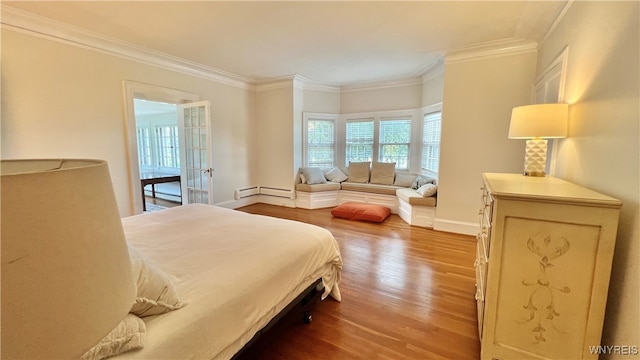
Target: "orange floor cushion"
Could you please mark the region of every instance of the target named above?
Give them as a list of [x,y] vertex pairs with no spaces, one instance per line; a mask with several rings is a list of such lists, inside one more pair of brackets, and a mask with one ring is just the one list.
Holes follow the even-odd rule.
[[342,204],[331,210],[331,214],[335,217],[353,220],[358,220],[374,222],[382,222],[390,215],[391,211],[389,208],[380,205],[352,202],[347,202]]

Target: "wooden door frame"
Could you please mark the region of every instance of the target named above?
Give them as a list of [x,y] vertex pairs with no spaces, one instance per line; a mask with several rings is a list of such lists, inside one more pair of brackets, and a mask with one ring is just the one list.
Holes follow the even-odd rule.
[[138,158],[138,153],[135,112],[134,105],[134,98],[177,104],[182,104],[192,102],[200,101],[200,94],[153,85],[124,80],[123,85],[124,106],[125,114],[125,132],[126,144],[128,181],[129,191],[129,206],[131,214],[137,214],[142,213],[143,206],[142,201],[142,191],[140,185]]

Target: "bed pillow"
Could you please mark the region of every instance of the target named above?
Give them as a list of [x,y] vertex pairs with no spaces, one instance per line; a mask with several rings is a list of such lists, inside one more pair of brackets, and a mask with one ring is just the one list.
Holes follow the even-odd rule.
[[395,162],[387,163],[377,162],[373,162],[371,170],[371,176],[370,183],[374,184],[389,185],[393,185],[395,177]]
[[347,180],[347,175],[344,174],[339,168],[335,167],[332,168],[325,173],[324,174],[325,178],[331,182],[340,183]]
[[348,173],[348,181],[355,183],[369,183],[369,176],[370,162],[349,162]]
[[354,202],[347,202],[340,205],[331,210],[331,214],[336,217],[352,220],[358,220],[381,223],[389,216],[391,212],[389,208],[380,205]]
[[415,174],[408,174],[398,173],[395,178],[394,185],[396,186],[407,187],[407,188],[412,186],[417,177]]
[[423,185],[419,188],[416,190],[419,195],[426,198],[426,197],[430,197],[436,194],[437,190],[437,186],[434,184],[429,183]]
[[136,349],[143,348],[144,346],[146,331],[146,325],[140,318],[132,314],[127,314],[127,316],[108,334],[97,344],[82,355],[81,360],[98,360],[103,359]]
[[301,169],[303,177],[306,179],[306,183],[310,185],[317,184],[322,184],[327,182],[325,177],[321,169],[320,168],[312,167],[304,167]]
[[151,262],[135,248],[129,244],[129,251],[131,259],[132,272],[137,288],[137,297],[129,313],[131,313],[141,317],[165,313],[182,307],[187,304],[181,300],[168,274]]

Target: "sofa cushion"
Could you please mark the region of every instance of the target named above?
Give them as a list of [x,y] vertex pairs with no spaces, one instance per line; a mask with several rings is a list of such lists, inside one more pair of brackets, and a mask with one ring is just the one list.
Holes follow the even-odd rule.
[[367,192],[372,193],[388,195],[396,195],[396,190],[401,188],[393,185],[385,185],[365,183],[353,183],[348,181],[341,184],[342,190],[351,191]]
[[437,185],[429,183],[423,185],[415,191],[419,194],[424,197],[430,197],[436,194],[437,192]]
[[412,187],[415,191],[416,190],[425,184],[429,183],[436,184],[436,180],[433,178],[423,175],[418,175],[412,184],[411,189]]
[[369,176],[370,162],[349,162],[348,173],[348,179],[347,181],[355,183],[369,183]]
[[321,169],[316,167],[304,167],[300,169],[306,183],[310,185],[317,184],[322,184],[327,182],[325,177]]
[[347,180],[347,175],[346,175],[338,168],[337,167],[333,167],[324,173],[325,178],[330,181],[332,182],[339,183]]
[[394,162],[390,163],[374,162],[372,163],[371,172],[370,183],[374,184],[389,185],[393,185],[395,177],[395,167],[396,163]]
[[335,217],[343,218],[353,220],[358,220],[374,222],[382,222],[389,216],[391,212],[389,208],[380,205],[354,202],[347,202],[331,210],[331,214]]
[[411,205],[435,207],[437,202],[437,198],[435,196],[427,197],[426,198],[418,194],[417,191],[410,188],[401,188],[396,191],[396,194],[399,199]]
[[340,190],[341,188],[339,183],[328,182],[323,184],[315,184],[311,185],[307,184],[296,184],[295,188],[297,191],[310,192],[314,192],[331,191]]
[[403,187],[411,187],[413,183],[417,177],[417,174],[413,173],[405,173],[399,172],[401,173],[396,173],[395,178],[394,184],[392,185]]

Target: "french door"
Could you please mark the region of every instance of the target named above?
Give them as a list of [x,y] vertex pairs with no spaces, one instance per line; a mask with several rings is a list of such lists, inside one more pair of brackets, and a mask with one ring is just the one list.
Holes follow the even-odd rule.
[[202,101],[178,105],[178,121],[180,141],[182,148],[180,152],[181,168],[181,188],[183,204],[198,203],[213,204],[213,169],[211,164],[210,107],[209,101]]

